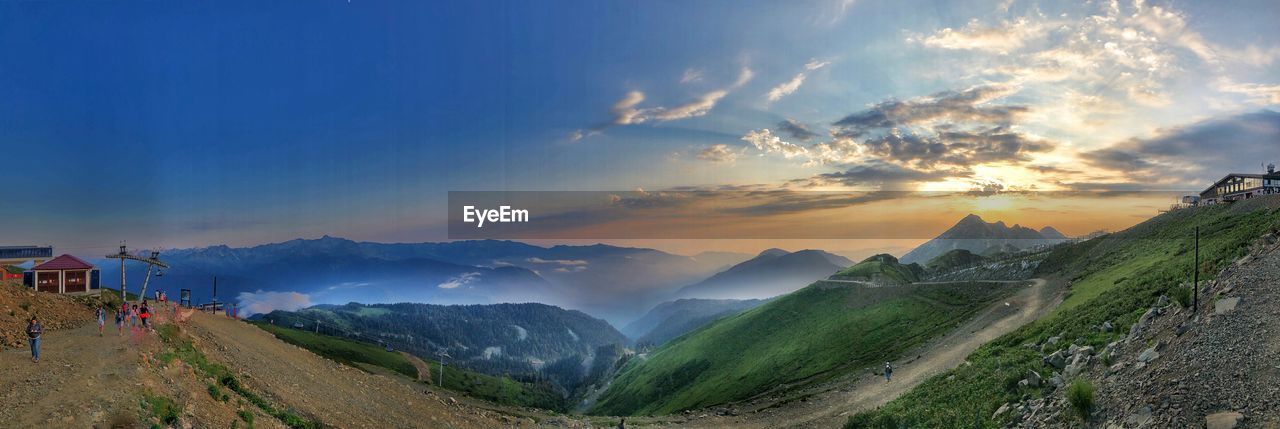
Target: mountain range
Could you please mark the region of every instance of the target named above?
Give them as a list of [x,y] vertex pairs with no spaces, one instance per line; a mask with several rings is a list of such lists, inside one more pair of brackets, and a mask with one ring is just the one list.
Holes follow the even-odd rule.
[[[715,251],[687,257],[651,249],[603,245],[542,247],[513,241],[487,240],[432,243],[372,243],[325,236],[318,239],[303,239],[239,248],[224,245],[164,251],[161,258],[174,267],[151,281],[150,290],[164,289],[176,299],[178,287],[191,289],[194,302],[209,302],[213,297],[213,277],[217,275],[217,299],[226,302],[238,301],[248,313],[298,309],[312,304],[356,302],[371,303],[426,302],[441,304],[482,304],[512,302],[540,302],[584,311],[616,321],[632,320],[652,305],[667,299],[679,286],[696,282],[749,256]],[[105,285],[114,286],[119,276],[119,261],[98,259]],[[126,267],[130,292],[138,292],[145,270],[137,263]]]
[[792,252],[774,248],[763,251],[755,257],[716,274],[704,280],[680,289],[675,295],[680,298],[732,299],[760,299],[769,298],[794,291],[806,286],[814,281],[826,278],[837,271],[854,264],[849,259],[820,250],[804,250]]
[[997,253],[1030,249],[1038,246],[1055,244],[1064,241],[1068,238],[1050,225],[1037,230],[1019,225],[1008,226],[1002,221],[988,223],[977,215],[969,214],[952,227],[933,239],[912,250],[900,258],[903,264],[918,263],[923,264],[954,249],[963,249],[979,255],[992,256]]

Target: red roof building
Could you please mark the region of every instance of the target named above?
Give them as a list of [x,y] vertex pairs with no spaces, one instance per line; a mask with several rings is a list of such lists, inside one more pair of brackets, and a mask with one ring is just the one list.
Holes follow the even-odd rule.
[[37,291],[63,294],[74,293],[87,293],[98,290],[98,270],[91,264],[71,255],[64,254],[34,267],[28,272],[33,274],[27,279],[29,286],[33,286]]

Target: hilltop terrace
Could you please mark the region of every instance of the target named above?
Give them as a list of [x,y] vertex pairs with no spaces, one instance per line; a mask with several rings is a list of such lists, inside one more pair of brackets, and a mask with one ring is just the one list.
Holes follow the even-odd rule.
[[1280,194],[1280,173],[1275,172],[1275,164],[1267,166],[1267,172],[1263,174],[1232,173],[1227,175],[1199,194],[1199,204],[1206,205],[1242,200],[1264,195]]

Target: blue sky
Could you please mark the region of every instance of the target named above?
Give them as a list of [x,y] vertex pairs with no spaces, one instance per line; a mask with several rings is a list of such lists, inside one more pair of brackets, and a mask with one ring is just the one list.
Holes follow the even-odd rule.
[[[122,239],[144,246],[247,244],[326,234],[382,241],[442,240],[447,190],[615,190],[734,186],[816,189],[964,189],[995,184],[1004,189],[1065,190],[1110,187],[1198,188],[1228,170],[1256,170],[1258,162],[1280,158],[1280,122],[1270,110],[1279,105],[1280,6],[1272,2],[1112,2],[938,1],[378,2],[358,1],[259,2],[8,2],[0,5],[0,144],[5,153],[6,201],[0,208],[6,244],[49,243],[68,249],[110,248]],[[1240,156],[1204,157],[1227,148]]]

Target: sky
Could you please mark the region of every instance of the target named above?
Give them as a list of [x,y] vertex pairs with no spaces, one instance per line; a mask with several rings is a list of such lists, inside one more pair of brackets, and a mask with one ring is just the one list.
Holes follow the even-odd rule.
[[[895,1],[506,1],[393,2],[346,0],[258,2],[7,2],[0,5],[0,142],[6,191],[0,210],[2,244],[50,244],[75,254],[112,250],[122,239],[140,247],[247,245],[329,234],[360,240],[404,242],[448,240],[449,191],[608,191],[645,195],[665,189],[788,192],[962,192],[975,199],[940,205],[903,197],[796,206],[767,216],[720,216],[723,240],[594,240],[686,250],[772,248],[756,234],[763,225],[845,225],[850,217],[911,218],[916,232],[897,237],[922,241],[968,213],[1038,227],[1052,224],[1070,235],[1125,227],[1154,214],[1178,193],[1201,189],[1228,172],[1259,172],[1265,162],[1280,161],[1280,4],[1270,1],[1175,2]],[[1040,199],[1011,202],[997,199],[1043,192],[1102,192],[1053,209]],[[797,238],[790,247],[883,248],[884,242],[839,243]],[[885,226],[859,223],[864,232]]]

